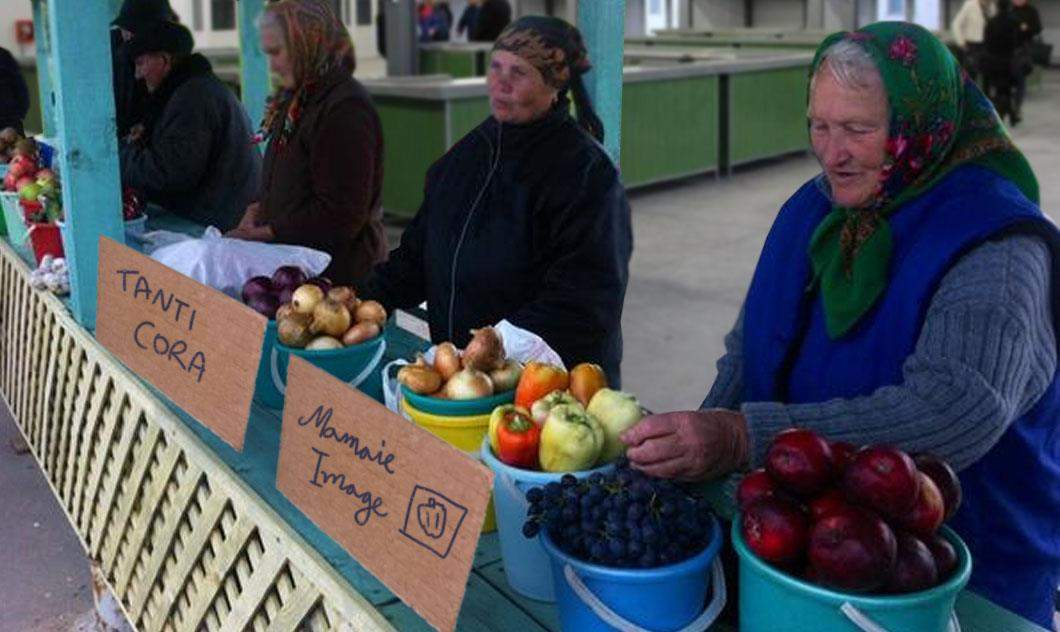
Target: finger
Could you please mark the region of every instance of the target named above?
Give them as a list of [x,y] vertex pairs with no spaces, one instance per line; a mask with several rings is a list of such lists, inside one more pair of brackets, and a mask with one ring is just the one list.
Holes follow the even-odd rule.
[[636,446],[651,438],[665,436],[673,433],[675,425],[671,419],[664,415],[654,415],[646,417],[620,435],[620,439],[629,446]]
[[680,458],[676,458],[665,461],[646,465],[633,463],[632,467],[652,477],[668,479],[684,479],[691,476],[684,459]]
[[679,457],[683,454],[679,439],[676,435],[670,435],[649,439],[640,445],[627,450],[627,458],[631,461],[644,465],[661,462]]

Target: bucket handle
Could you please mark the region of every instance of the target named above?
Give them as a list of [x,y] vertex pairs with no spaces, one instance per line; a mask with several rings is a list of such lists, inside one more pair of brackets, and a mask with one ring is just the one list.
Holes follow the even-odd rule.
[[[600,600],[584,583],[570,564],[565,564],[564,569],[564,576],[570,587],[581,600],[599,617],[609,625],[621,632],[652,632],[627,620],[616,613]],[[727,598],[724,574],[720,558],[715,558],[712,567],[712,598],[705,610],[694,620],[677,632],[700,632],[707,629],[719,616],[726,603]]]
[[[840,606],[840,610],[861,632],[888,632],[888,630],[874,621],[850,602],[845,602]],[[961,627],[955,613],[951,611],[950,620],[949,632],[961,632]]]
[[[370,376],[384,355],[386,348],[385,338],[380,344],[375,354],[372,359],[361,372],[351,380],[347,382],[352,387],[357,388]],[[281,396],[285,396],[286,389],[284,381],[281,377],[279,372],[278,361],[279,353],[275,346],[271,349],[270,367],[271,375],[274,386]]]
[[524,514],[528,512],[530,504],[526,499],[525,493],[520,490],[510,475],[505,472],[500,472],[499,477],[504,488],[516,501]]

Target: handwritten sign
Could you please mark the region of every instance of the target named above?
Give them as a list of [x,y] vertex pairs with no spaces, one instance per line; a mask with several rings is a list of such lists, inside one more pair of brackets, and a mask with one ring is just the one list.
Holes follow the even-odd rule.
[[101,236],[99,244],[97,339],[129,367],[237,450],[242,450],[266,324],[264,317],[220,292],[199,283],[133,250]]
[[440,630],[452,630],[455,626],[492,487],[492,472],[453,447],[301,359],[293,356],[289,367],[276,487],[311,519],[428,622]]

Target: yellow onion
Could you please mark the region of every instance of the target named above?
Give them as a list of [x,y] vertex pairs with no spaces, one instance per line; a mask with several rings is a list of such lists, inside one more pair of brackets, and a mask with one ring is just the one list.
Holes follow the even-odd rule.
[[327,298],[342,304],[352,315],[357,308],[358,300],[355,291],[350,286],[333,286],[327,293]]
[[443,342],[437,346],[435,351],[434,368],[441,375],[443,379],[447,381],[455,374],[463,368],[459,352],[455,346],[450,342]]
[[502,341],[499,334],[490,326],[475,330],[471,330],[472,338],[466,347],[463,354],[463,362],[465,367],[487,372],[502,368],[505,360],[505,354]]
[[279,307],[276,312],[275,317],[277,321],[284,319],[289,318],[293,315],[299,314],[294,311],[292,303],[285,303]]
[[423,395],[429,395],[440,389],[442,385],[442,379],[440,375],[430,367],[417,365],[406,365],[398,371],[397,378],[399,382],[415,393]]
[[358,322],[371,321],[378,323],[381,327],[385,324],[387,317],[386,311],[379,301],[369,300],[360,302],[356,310],[355,319]]
[[277,320],[277,336],[280,343],[290,347],[301,348],[306,346],[313,337],[310,327],[310,316],[295,313],[287,317]]
[[342,342],[335,338],[327,335],[323,335],[315,338],[307,344],[305,348],[308,350],[328,350],[341,349],[343,346]]
[[313,318],[311,326],[312,333],[322,333],[335,338],[342,337],[350,327],[351,319],[349,312],[342,304],[329,298],[318,302],[313,311]]
[[304,315],[312,314],[316,305],[325,298],[323,290],[318,286],[311,284],[305,284],[300,286],[293,292],[291,301],[294,311]]
[[347,346],[358,344],[373,339],[381,333],[380,327],[374,322],[359,322],[350,327],[344,335],[341,341]]
[[523,367],[521,363],[513,359],[507,361],[501,368],[493,370],[489,374],[494,386],[495,392],[499,393],[515,389],[521,376]]
[[465,368],[452,376],[446,383],[443,391],[448,398],[454,400],[464,400],[477,399],[490,396],[494,392],[492,382],[486,373],[470,368]]

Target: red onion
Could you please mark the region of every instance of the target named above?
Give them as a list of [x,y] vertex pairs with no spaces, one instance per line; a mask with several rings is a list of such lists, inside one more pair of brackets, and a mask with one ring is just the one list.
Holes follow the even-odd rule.
[[302,269],[296,266],[282,266],[275,271],[272,277],[272,281],[278,292],[288,288],[292,291],[306,282],[306,274]]
[[244,303],[249,304],[252,298],[274,293],[274,287],[271,279],[266,276],[255,276],[248,280],[244,285],[242,289],[241,296]]
[[280,304],[275,296],[271,294],[263,294],[251,298],[247,303],[254,310],[270,319],[273,319]]
[[316,285],[326,294],[328,293],[333,286],[332,282],[329,278],[321,276],[317,276],[308,279],[304,282]]

